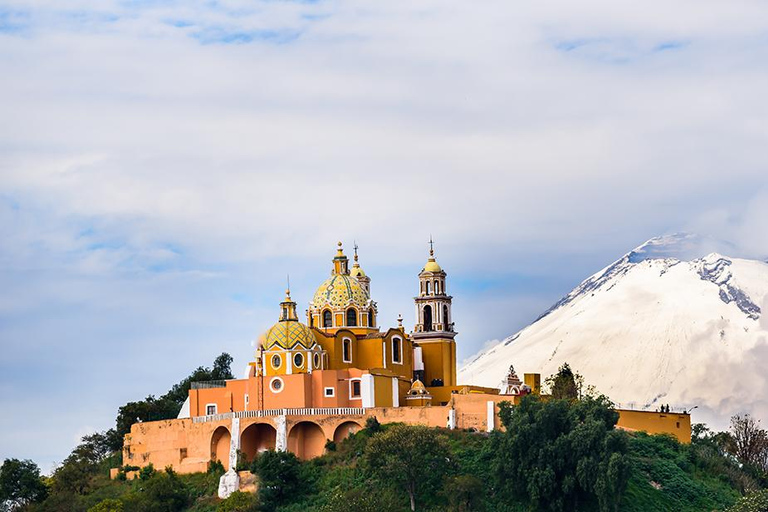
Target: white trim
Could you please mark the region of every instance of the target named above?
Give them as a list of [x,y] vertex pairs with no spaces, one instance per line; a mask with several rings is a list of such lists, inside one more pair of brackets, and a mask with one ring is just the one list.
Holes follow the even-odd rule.
[[[324,387],[324,397],[335,397],[335,388],[333,387]],[[330,394],[328,393],[330,390]]]
[[[362,398],[362,379],[360,378],[353,378],[349,379],[349,399],[352,400],[358,400]],[[358,396],[353,396],[353,382],[356,382],[354,381],[361,382],[361,394]]]
[[[285,386],[283,379],[279,377],[273,377],[269,382],[269,388],[271,392],[276,394],[281,392],[284,390]],[[276,380],[280,382],[280,388],[277,390],[274,389],[273,384]]]
[[287,352],[285,357],[286,365],[285,373],[290,376],[293,372],[293,367],[292,354],[289,352]]
[[[278,370],[282,365],[282,356],[279,354],[275,353],[270,356],[270,364],[274,370]],[[280,364],[276,366],[274,364],[274,358],[276,357],[280,360]]]
[[447,412],[449,412],[448,419],[448,426],[447,424],[448,429],[452,430],[456,428],[456,410],[452,408]]
[[[342,361],[345,363],[352,363],[353,356],[352,351],[352,340],[349,338],[343,338],[342,341]],[[344,344],[345,340],[349,342],[349,358],[348,360],[344,358]]]
[[382,343],[382,356],[383,368],[387,368],[386,347],[386,338]]
[[[205,407],[205,415],[207,416],[214,415],[218,414],[217,405],[216,403],[207,403]],[[214,409],[213,413],[209,413],[208,410],[209,407],[213,407]]]
[[487,401],[487,432],[492,432],[495,427],[495,403],[492,401]]
[[393,407],[400,407],[399,400],[399,379],[396,377],[392,377],[392,401]]
[[362,374],[361,385],[362,404],[363,408],[370,408],[375,407],[375,397],[374,380],[374,376],[370,374]]
[[[397,364],[402,365],[404,357],[403,356],[403,342],[402,338],[396,336],[392,338],[392,360],[393,364]],[[399,354],[400,356],[399,361],[395,360],[395,345],[396,341],[399,345]]]

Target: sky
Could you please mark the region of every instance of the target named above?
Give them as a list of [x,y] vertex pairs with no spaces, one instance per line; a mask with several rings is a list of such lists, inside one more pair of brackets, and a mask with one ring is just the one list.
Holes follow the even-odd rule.
[[580,281],[651,237],[685,230],[729,241],[735,256],[768,258],[768,5],[764,1],[486,0],[477,2],[440,0],[370,2],[249,0],[0,0],[0,457],[32,458],[47,472],[67,455],[81,435],[113,426],[117,408],[128,401],[162,394],[198,365],[209,365],[222,350],[234,355],[237,375],[253,356],[253,341],[276,320],[288,273],[301,312],[329,272],[337,241],[357,242],[383,327],[395,325],[398,313],[412,327],[417,275],[426,260],[430,235],[452,292],[460,360],[528,324]]

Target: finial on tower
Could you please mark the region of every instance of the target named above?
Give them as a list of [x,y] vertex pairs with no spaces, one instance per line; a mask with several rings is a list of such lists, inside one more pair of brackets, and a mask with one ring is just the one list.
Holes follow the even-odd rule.
[[290,276],[291,275],[287,274],[287,280],[286,297],[286,301],[290,301]]
[[356,243],[356,241],[353,241],[354,253],[354,260],[356,264],[358,261],[358,246]]
[[398,328],[403,328],[403,319],[402,314],[399,314],[397,319],[398,323]]
[[432,235],[430,234],[429,244],[430,246],[430,257],[432,257],[434,256],[433,243]]

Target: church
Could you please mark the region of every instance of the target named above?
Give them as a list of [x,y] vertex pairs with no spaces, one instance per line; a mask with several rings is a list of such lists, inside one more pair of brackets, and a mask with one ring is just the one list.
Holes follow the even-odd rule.
[[[541,394],[541,375],[527,372],[521,381],[512,367],[500,390],[457,383],[456,331],[452,319],[452,298],[448,293],[446,273],[436,260],[431,240],[429,255],[414,284],[415,325],[409,333],[399,317],[397,326],[384,329],[378,325],[377,303],[371,298],[371,279],[360,266],[356,246],[352,266],[339,241],[328,278],[320,284],[308,304],[305,321],[299,320],[297,306],[288,289],[276,313],[277,320],[260,338],[244,379],[194,383],[177,419],[135,423],[124,439],[123,465],[141,467],[151,464],[159,468],[170,466],[182,473],[205,471],[211,461],[220,460],[228,472],[222,479],[221,497],[237,489],[240,481],[234,469],[239,459],[252,460],[261,450],[288,450],[304,459],[322,455],[328,441],[339,442],[364,426],[367,419],[374,417],[381,423],[401,423],[488,432],[502,427],[497,411],[500,401],[518,403],[524,394]],[[618,410],[620,428],[670,433],[684,442],[690,442],[690,415]]]
[[[383,329],[378,326],[377,304],[371,297],[370,279],[360,266],[356,249],[352,266],[339,243],[329,277],[320,284],[308,305],[306,322],[299,321],[296,304],[288,291],[279,306],[279,320],[261,336],[246,379],[227,381],[220,387],[202,384],[191,392],[184,411],[190,416],[209,416],[227,412],[289,408],[396,407],[410,404],[427,405],[446,405],[452,393],[468,391],[466,386],[458,386],[456,380],[456,334],[451,317],[452,297],[447,293],[446,274],[437,262],[431,248],[428,259],[418,276],[418,295],[414,298],[417,322],[412,333],[407,333],[400,318],[397,326]],[[420,393],[408,393],[415,387]]]

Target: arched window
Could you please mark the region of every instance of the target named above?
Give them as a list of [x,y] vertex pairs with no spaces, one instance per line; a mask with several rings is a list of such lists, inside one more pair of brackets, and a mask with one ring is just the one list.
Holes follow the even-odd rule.
[[352,359],[351,356],[351,340],[345,337],[342,341],[342,358],[344,363],[350,363]]
[[430,285],[429,281],[426,281],[425,284],[425,291],[428,296],[430,293]]
[[374,310],[372,307],[369,311],[369,327],[374,327],[376,326],[375,319],[375,315]]
[[330,311],[326,310],[324,311],[323,312],[323,327],[327,328],[332,327],[332,315]]
[[449,332],[450,328],[450,321],[448,313],[448,306],[444,304],[443,309],[443,318],[444,330]]
[[440,285],[439,281],[436,280],[434,283],[434,286],[435,294],[440,294]]
[[393,363],[402,364],[402,338],[392,338],[392,359]]
[[347,310],[346,314],[347,326],[353,326],[351,327],[357,326],[357,313],[355,309],[351,308]]
[[429,332],[433,330],[432,321],[432,307],[429,305],[425,305],[423,312],[423,319],[424,331]]

